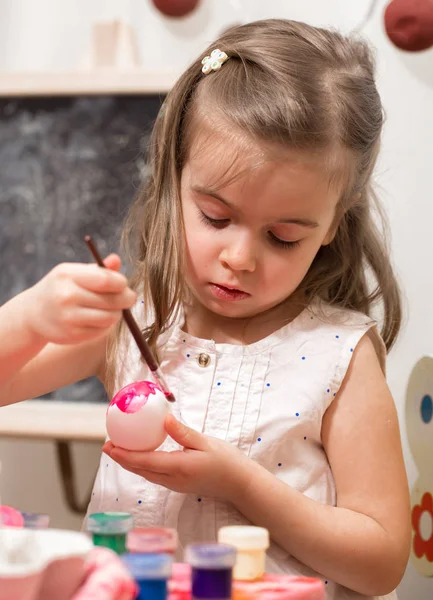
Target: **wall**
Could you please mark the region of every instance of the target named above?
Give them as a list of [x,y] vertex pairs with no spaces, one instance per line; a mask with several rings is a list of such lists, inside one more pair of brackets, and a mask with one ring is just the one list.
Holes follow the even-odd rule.
[[[431,146],[433,131],[433,49],[413,55],[399,51],[389,43],[381,26],[379,8],[377,14],[370,22],[365,30],[377,49],[379,87],[387,115],[383,145],[383,150],[377,171],[377,182],[389,217],[392,236],[392,257],[406,295],[406,312],[403,332],[388,361],[388,379],[399,411],[406,464],[411,488],[418,478],[418,471],[411,454],[405,429],[404,410],[406,388],[410,373],[416,361],[424,355],[433,355],[433,341],[432,296],[433,290],[431,260],[432,255],[430,225],[433,218],[433,188]],[[433,579],[420,577],[410,563],[399,591],[399,600],[426,600],[433,597]],[[430,492],[433,488],[430,480]]]
[[347,30],[359,22],[367,11],[371,0],[358,0],[349,7],[344,0],[325,2],[318,0],[269,0],[265,3],[254,0],[202,0],[198,10],[183,20],[164,19],[149,0],[71,0],[59,3],[55,0],[40,0],[36,3],[29,0],[4,0],[0,5],[0,70],[51,70],[72,69],[87,62],[90,51],[90,37],[93,22],[121,18],[135,27],[143,65],[148,68],[181,69],[223,29],[232,24],[254,19],[281,16],[310,21],[317,25],[331,24]]
[[[384,34],[381,17],[386,1],[378,0],[371,18],[363,30],[377,48],[379,86],[387,113],[382,155],[377,172],[377,178],[390,220],[392,235],[392,255],[407,297],[406,321],[402,336],[390,357],[388,367],[389,380],[400,415],[405,456],[411,486],[417,478],[417,469],[410,455],[404,424],[404,405],[406,384],[414,362],[424,354],[433,353],[433,322],[431,315],[433,288],[431,273],[431,223],[433,219],[433,187],[431,145],[433,134],[433,50],[413,55],[403,53],[394,48]],[[179,69],[185,64],[224,27],[233,22],[265,16],[283,16],[301,19],[317,24],[330,24],[348,30],[361,21],[370,5],[369,1],[319,0],[289,1],[205,0],[197,14],[181,22],[162,20],[148,2],[71,1],[59,3],[54,0],[40,0],[36,3],[29,0],[10,0],[0,4],[0,69],[16,70],[73,68],[83,60],[88,52],[92,18],[105,19],[122,16],[136,25],[144,66]],[[50,511],[56,524],[75,527],[79,521],[68,514],[58,496],[58,486],[51,449],[47,443],[37,445],[18,442],[0,441],[0,455],[5,463],[2,484],[4,499],[16,505],[25,494],[28,499],[29,509]],[[433,597],[433,580],[420,578],[410,565],[400,591],[400,600],[422,600]],[[82,461],[81,482],[90,480],[96,464],[98,452],[96,448],[88,448],[88,457]],[[30,484],[30,477],[37,470],[39,483]]]
[[[0,439],[0,458],[2,465],[0,480],[0,497],[2,503],[16,507],[23,511],[42,513],[50,515],[50,527],[80,530],[82,523],[82,516],[75,514],[68,510],[63,494],[60,478],[60,473],[56,458],[54,442],[45,441],[26,441],[15,439]],[[81,504],[85,500],[93,483],[100,455],[100,445],[95,443],[74,443],[72,447],[73,461],[76,472],[78,499]]]

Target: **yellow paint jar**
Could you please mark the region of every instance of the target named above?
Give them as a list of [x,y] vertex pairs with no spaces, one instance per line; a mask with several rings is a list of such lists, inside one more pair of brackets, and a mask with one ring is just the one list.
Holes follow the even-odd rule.
[[266,551],[269,547],[269,534],[267,530],[263,528],[251,526],[228,526],[220,529],[218,533],[218,542],[224,544],[234,546],[237,550],[237,557],[233,575],[234,580],[243,581],[251,581],[263,578],[265,570]]

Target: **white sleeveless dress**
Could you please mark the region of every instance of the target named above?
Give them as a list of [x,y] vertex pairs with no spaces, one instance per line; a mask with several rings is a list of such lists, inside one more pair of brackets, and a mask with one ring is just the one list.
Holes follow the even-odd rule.
[[[367,331],[375,326],[375,322],[364,315],[321,304],[305,309],[296,319],[264,339],[247,346],[216,343],[196,338],[184,333],[179,324],[161,336],[160,347],[161,366],[168,383],[176,397],[173,413],[187,425],[205,434],[228,441],[289,485],[320,503],[336,505],[336,495],[333,477],[321,440],[321,427],[323,415],[341,386],[357,343]],[[125,470],[103,453],[87,514],[102,511],[126,511],[132,514],[137,527],[161,526],[178,529],[180,544],[177,558],[181,560],[185,546],[191,542],[216,540],[219,528],[227,525],[251,523],[228,502],[178,493],[150,483],[140,477]],[[317,573],[299,562],[275,543],[271,543],[267,558],[267,571],[318,577]],[[141,361],[135,345],[132,341],[127,348],[126,367],[117,388],[138,380],[149,379],[148,371]],[[319,576],[326,584],[327,600],[360,600],[366,597]],[[179,446],[168,438],[160,449],[173,450]],[[386,599],[396,599],[395,592]]]

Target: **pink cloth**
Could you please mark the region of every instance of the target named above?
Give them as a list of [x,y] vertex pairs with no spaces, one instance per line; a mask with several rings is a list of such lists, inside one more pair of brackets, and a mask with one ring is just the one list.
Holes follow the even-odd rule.
[[[325,600],[325,587],[323,582],[316,578],[311,578],[291,576],[283,574],[266,574],[262,580],[251,582],[247,582],[233,581],[233,600],[251,600],[255,598],[260,598],[260,600]],[[174,564],[172,578],[169,583],[169,600],[191,600],[191,569],[189,565],[185,564]]]
[[323,582],[316,578],[301,577],[282,574],[265,574],[263,580],[254,582],[234,582],[233,587],[233,597],[241,600],[253,597],[260,598],[260,600],[325,600],[325,586]]
[[133,580],[117,555],[110,550],[102,547],[96,547],[90,552],[88,560],[86,564],[85,578],[83,583],[78,592],[73,596],[72,600],[132,600],[136,597],[137,589]]

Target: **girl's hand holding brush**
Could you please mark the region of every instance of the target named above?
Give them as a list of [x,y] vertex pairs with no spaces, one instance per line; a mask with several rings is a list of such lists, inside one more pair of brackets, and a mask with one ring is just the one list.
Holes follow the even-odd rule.
[[108,268],[102,269],[95,264],[63,263],[55,267],[40,281],[24,293],[25,306],[22,314],[30,331],[42,342],[60,344],[77,344],[97,339],[106,335],[112,326],[116,324],[122,316],[122,310],[132,307],[136,300],[136,294],[129,288],[126,277],[118,272],[122,263],[117,255],[111,254],[104,261],[104,265]]

